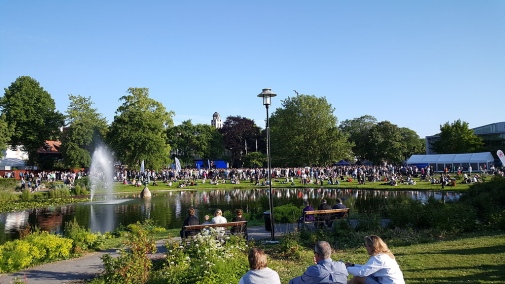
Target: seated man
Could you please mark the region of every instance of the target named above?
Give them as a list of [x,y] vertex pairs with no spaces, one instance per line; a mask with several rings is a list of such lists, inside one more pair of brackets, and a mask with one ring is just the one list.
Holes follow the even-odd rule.
[[188,217],[184,220],[181,231],[180,232],[180,237],[182,238],[186,238],[189,236],[193,236],[199,233],[199,231],[195,230],[187,231],[185,230],[185,226],[194,225],[199,225],[199,221],[197,217],[195,215],[195,209],[191,207],[191,208],[188,209]]
[[318,283],[347,283],[347,279],[348,273],[345,265],[342,261],[334,262],[331,258],[331,248],[328,242],[324,241],[319,241],[314,248],[314,261],[315,265],[308,267],[304,274],[290,280],[289,284]]
[[[334,205],[333,205],[332,209],[345,209],[347,208],[346,205],[345,206],[340,198],[338,198],[336,199],[337,203]],[[345,213],[343,212],[341,213],[336,213],[334,217],[337,219],[340,219],[344,217],[345,215]]]

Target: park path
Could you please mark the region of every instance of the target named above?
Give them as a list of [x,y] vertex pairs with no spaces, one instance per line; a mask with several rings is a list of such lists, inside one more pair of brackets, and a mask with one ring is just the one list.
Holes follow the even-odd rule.
[[[60,261],[41,265],[10,274],[0,274],[0,284],[24,283],[33,284],[84,283],[104,271],[104,266],[101,257],[105,254],[117,255],[115,250],[102,251],[90,253],[78,258]],[[255,240],[269,240],[272,232],[266,231],[264,227],[255,226],[248,228],[249,238]],[[278,236],[293,231],[297,228],[297,224],[275,224],[275,235]],[[165,252],[164,241],[162,240],[156,242],[157,248],[157,253],[150,256],[153,258],[164,257]]]

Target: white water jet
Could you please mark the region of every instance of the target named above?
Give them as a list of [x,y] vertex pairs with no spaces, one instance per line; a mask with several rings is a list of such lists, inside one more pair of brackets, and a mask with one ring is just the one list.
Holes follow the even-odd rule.
[[92,160],[89,173],[90,185],[91,186],[90,193],[90,200],[93,201],[94,196],[96,192],[103,192],[106,199],[111,199],[113,191],[113,186],[114,168],[113,163],[112,156],[108,150],[105,146],[98,146],[95,150],[92,156]]

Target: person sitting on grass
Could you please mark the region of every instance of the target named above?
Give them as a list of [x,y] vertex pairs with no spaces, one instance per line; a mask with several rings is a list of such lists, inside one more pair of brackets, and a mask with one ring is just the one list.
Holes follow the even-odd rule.
[[368,262],[363,265],[358,265],[350,263],[346,263],[347,271],[354,276],[348,283],[351,284],[360,284],[364,283],[369,284],[403,284],[405,283],[402,272],[399,267],[394,256],[384,241],[379,236],[373,235],[365,237],[364,245],[370,258],[369,258]]
[[307,268],[303,275],[294,278],[289,281],[289,284],[320,283],[340,283],[342,284],[347,283],[347,279],[348,273],[345,265],[342,261],[334,262],[331,258],[331,247],[329,243],[325,241],[319,241],[314,248],[314,263],[316,264]]
[[263,250],[258,248],[252,248],[248,254],[248,259],[250,270],[241,277],[238,284],[254,284],[256,283],[261,284],[265,283],[272,284],[281,284],[280,278],[277,272],[267,267],[267,256]]

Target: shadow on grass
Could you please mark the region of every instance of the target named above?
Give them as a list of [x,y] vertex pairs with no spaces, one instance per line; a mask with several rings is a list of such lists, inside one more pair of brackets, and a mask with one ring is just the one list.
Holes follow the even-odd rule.
[[[463,275],[459,276],[455,275],[442,277],[432,276],[428,279],[424,278],[405,278],[406,283],[485,283],[504,283],[505,275],[505,271],[503,268],[503,263],[499,263],[495,265],[485,265],[477,266],[476,268],[483,272],[478,272],[474,273],[470,271],[466,273],[468,275]],[[432,271],[431,275],[440,273],[440,271],[446,271],[448,268],[431,268],[427,269],[411,269],[407,271],[414,273],[424,271]],[[451,271],[452,270],[468,271],[468,267],[451,267]]]

